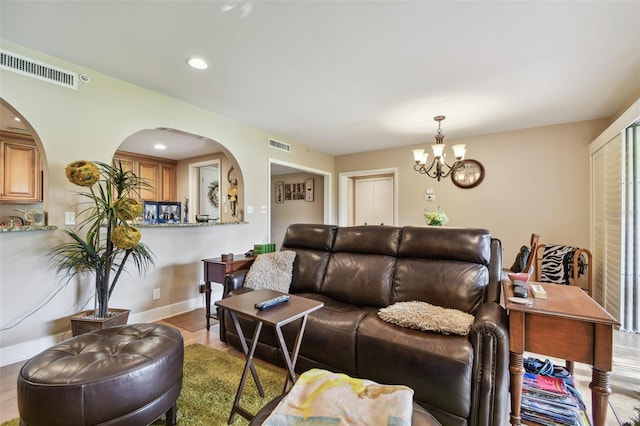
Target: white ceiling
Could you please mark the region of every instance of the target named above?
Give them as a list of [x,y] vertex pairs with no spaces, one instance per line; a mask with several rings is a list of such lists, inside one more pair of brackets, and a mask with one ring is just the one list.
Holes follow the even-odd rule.
[[[432,117],[441,113],[448,117],[442,124],[448,139],[537,126],[610,117],[640,94],[640,1],[251,1],[22,1],[0,0],[0,38],[128,81],[268,131],[276,139],[292,141],[337,155],[433,141],[436,125]],[[200,56],[211,64],[205,72],[188,68],[184,61],[191,56]]]

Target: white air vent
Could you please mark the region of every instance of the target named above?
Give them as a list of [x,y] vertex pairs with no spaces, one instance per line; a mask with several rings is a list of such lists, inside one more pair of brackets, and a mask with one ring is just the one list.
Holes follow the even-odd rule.
[[41,80],[63,86],[68,88],[77,89],[78,74],[74,73],[15,53],[0,49],[0,68]]
[[268,139],[269,145],[270,147],[276,149],[286,152],[290,153],[291,151],[291,145],[270,138]]

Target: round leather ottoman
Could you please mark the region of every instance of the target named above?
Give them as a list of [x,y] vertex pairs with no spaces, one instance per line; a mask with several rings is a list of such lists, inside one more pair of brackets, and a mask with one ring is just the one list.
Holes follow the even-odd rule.
[[[413,411],[412,426],[441,426],[441,423],[423,408],[414,402],[413,407]],[[263,424],[278,404],[287,394],[286,393],[275,398],[271,401],[258,412],[249,424],[249,426],[258,426]]]
[[151,423],[163,414],[167,414],[167,425],[175,425],[176,401],[182,388],[184,348],[182,336],[178,330],[163,325],[149,324],[132,324],[87,333],[62,342],[35,356],[23,366],[18,376],[17,393],[21,425],[32,426],[42,425],[53,426],[121,425],[141,426]]

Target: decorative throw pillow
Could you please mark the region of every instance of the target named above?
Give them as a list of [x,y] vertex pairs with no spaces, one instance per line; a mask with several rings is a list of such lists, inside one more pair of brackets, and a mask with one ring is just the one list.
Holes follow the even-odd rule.
[[453,334],[467,336],[475,317],[471,315],[458,310],[432,305],[426,302],[414,301],[408,302],[398,302],[388,307],[379,310],[378,315],[384,321],[403,327],[415,329],[423,331],[435,331],[446,335]]
[[270,289],[286,293],[288,293],[291,282],[293,265],[296,255],[295,251],[287,250],[262,254],[258,255],[249,270],[245,279],[244,286],[253,289]]

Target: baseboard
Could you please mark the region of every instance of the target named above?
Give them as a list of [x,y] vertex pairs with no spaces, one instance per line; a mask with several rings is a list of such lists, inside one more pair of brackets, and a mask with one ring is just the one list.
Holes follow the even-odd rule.
[[[0,348],[0,367],[23,361],[28,359],[63,340],[71,337],[70,331],[66,331],[58,334],[46,336],[17,344]],[[204,303],[202,297],[197,297],[191,299],[149,310],[143,312],[131,313],[128,322],[129,324],[140,323],[148,323],[203,307]],[[212,295],[212,300],[217,300],[222,296],[214,293]]]

